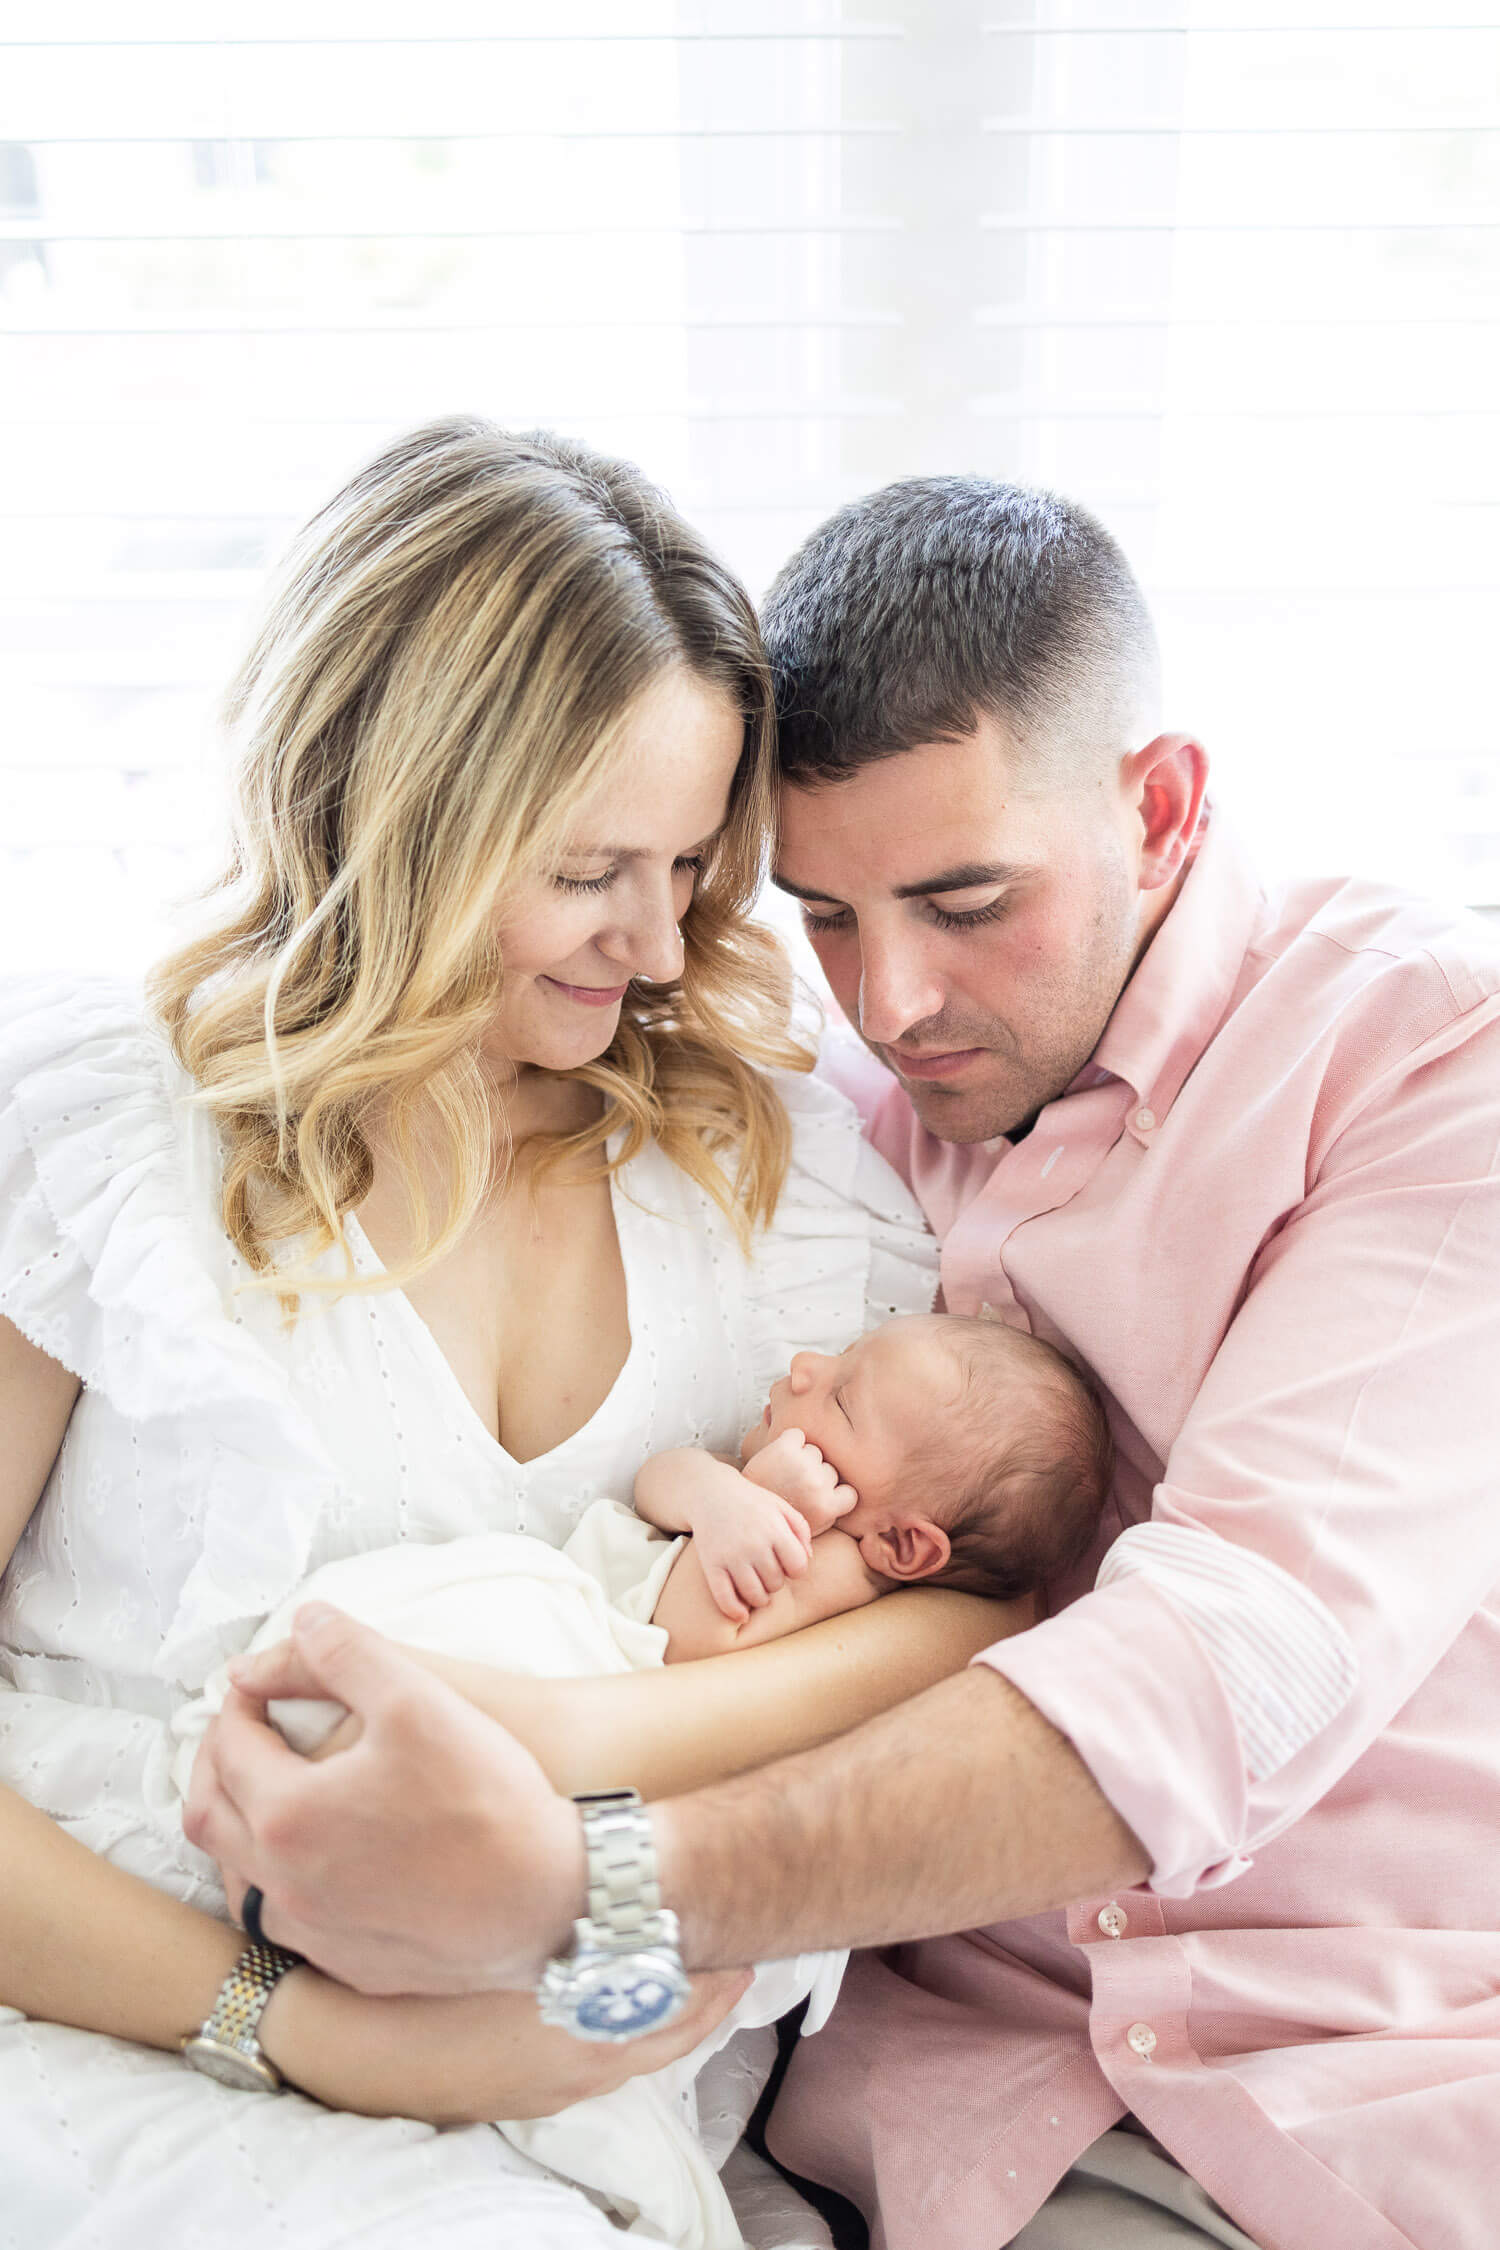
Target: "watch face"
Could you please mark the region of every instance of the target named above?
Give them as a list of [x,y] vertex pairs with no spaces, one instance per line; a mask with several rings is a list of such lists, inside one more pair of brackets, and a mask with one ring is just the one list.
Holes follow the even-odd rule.
[[278,2091],[281,2083],[279,2075],[271,2065],[229,2045],[200,2036],[184,2042],[182,2050],[185,2059],[197,2070],[223,2084],[243,2091],[266,2092]]
[[687,1979],[671,1957],[644,1952],[603,1959],[579,1965],[572,1978],[568,2000],[575,2036],[603,2040],[627,2040],[664,2026],[678,2015],[687,1996]]

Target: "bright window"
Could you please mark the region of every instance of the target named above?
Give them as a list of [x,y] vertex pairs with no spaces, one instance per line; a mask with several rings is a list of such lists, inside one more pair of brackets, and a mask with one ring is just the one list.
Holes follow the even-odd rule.
[[1479,904],[1500,903],[1500,739],[1490,681],[1500,501],[1500,12],[1326,3],[1312,24],[1262,1],[913,1],[856,18],[821,0],[557,0],[542,14],[513,0],[257,0],[51,0],[0,47],[0,967],[140,963],[160,944],[165,906],[214,864],[221,816],[212,704],[247,629],[262,568],[357,459],[402,427],[456,407],[566,429],[642,461],[759,589],[794,541],[838,501],[897,475],[958,467],[1057,484],[1094,506],[1120,534],[1154,598],[1167,648],[1171,718],[1209,740],[1227,797],[1273,866],[1359,866]]

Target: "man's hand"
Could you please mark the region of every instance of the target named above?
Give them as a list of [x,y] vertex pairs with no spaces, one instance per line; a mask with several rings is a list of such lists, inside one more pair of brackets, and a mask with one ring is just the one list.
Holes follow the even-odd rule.
[[[184,1824],[190,1839],[218,1862],[234,1909],[252,1882],[264,1892],[266,1935],[366,1993],[450,1993],[529,1985],[549,1956],[563,1948],[585,1898],[584,1856],[576,1808],[554,1791],[536,1760],[499,1726],[383,1638],[339,1612],[312,1604],[298,1614],[294,1639],[236,1666],[237,1682],[198,1753]],[[268,1721],[263,1707],[272,1698],[321,1696],[343,1703],[361,1726],[354,1746],[322,1763],[293,1753]]]
[[743,1477],[780,1497],[799,1513],[814,1538],[859,1504],[855,1488],[840,1481],[837,1471],[798,1428],[787,1428],[762,1447],[743,1468]]

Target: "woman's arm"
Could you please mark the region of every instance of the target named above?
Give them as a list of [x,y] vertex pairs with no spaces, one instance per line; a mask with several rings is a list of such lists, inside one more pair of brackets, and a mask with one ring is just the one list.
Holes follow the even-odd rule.
[[[334,2108],[447,2124],[548,2115],[688,2053],[742,1993],[746,1979],[738,1972],[696,1979],[688,2013],[661,2034],[618,2051],[589,2046],[542,2025],[529,1992],[449,1998],[367,1998],[304,1966],[283,1978],[266,2009],[260,2035],[265,2052],[293,2085]],[[171,2051],[208,2016],[220,1987],[245,1948],[244,1932],[192,1910],[96,1856],[14,1793],[0,1792],[0,2001],[29,2015]]]
[[[397,1645],[328,1605],[308,1604],[296,1616],[293,1638],[236,1667],[249,1692],[230,1691],[198,1754],[186,1818],[187,1833],[221,1865],[231,1900],[251,1881],[263,1890],[271,1933],[365,1992],[441,1993],[526,1985],[562,1946],[588,1895],[577,1809],[550,1782],[537,1754]],[[950,1695],[995,1676],[987,1666],[959,1681],[941,1676],[1023,1617],[944,1590],[904,1592],[755,1651],[648,1673],[552,1684],[567,1701],[543,1711],[531,1683],[481,1674],[480,1687],[512,1723],[530,1697],[531,1734],[566,1790],[638,1780],[651,1793],[683,1786],[662,1773],[693,1777],[761,1761],[792,1742],[816,1744],[897,1698]],[[330,1697],[362,1722],[354,1748],[319,1765],[295,1754],[266,1720],[263,1697]]]
[[[546,2115],[686,2053],[740,1995],[742,1975],[698,1980],[688,2013],[665,2032],[616,2052],[590,2047],[541,2025],[530,1994],[500,1994],[431,2001],[366,1999],[303,1967],[282,1979],[261,2022],[264,2049],[291,2082],[334,2107],[448,2123],[511,2116]],[[15,1792],[0,1786],[0,2003],[34,2017],[170,2051],[204,2020],[246,1944],[242,1931],[196,1911],[100,1858]],[[78,1394],[79,1382],[0,1319],[0,1570],[8,1562],[46,1482]]]
[[[680,1794],[828,1741],[959,1671],[981,1650],[1035,1622],[1030,1600],[1002,1603],[943,1589],[907,1589],[764,1645],[664,1669],[596,1679],[534,1681],[410,1648],[405,1652],[503,1725],[533,1753],[556,1788],[568,1794],[592,1788],[635,1785],[648,1800]],[[280,1684],[276,1673],[296,1667],[295,1644],[287,1643],[235,1669],[240,1684],[255,1697],[318,1691]]]
[[[0,1788],[0,2002],[45,2019],[168,2047],[205,2016],[241,1948],[235,1933],[117,1870],[65,1834],[47,1816],[8,1789]],[[80,1387],[76,1377],[26,1340],[11,1322],[0,1316],[0,1570],[9,1563],[56,1460]]]

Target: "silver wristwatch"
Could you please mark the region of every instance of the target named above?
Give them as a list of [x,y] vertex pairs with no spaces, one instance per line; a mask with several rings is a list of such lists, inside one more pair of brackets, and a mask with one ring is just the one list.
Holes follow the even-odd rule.
[[537,1990],[542,2021],[589,2041],[625,2041],[667,2025],[681,2012],[690,1991],[679,1948],[677,1915],[661,1906],[651,1822],[637,1791],[630,1789],[577,1795],[587,1857],[588,1913],[574,1923],[574,1944],[568,1953],[548,1962]]
[[194,2068],[228,2086],[247,2091],[280,2092],[285,2081],[259,2046],[258,2029],[264,2010],[283,1976],[303,1963],[300,1956],[267,1944],[251,1943],[220,1990],[213,2010],[195,2034],[188,2035],[181,2044],[182,2057]]

